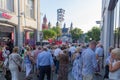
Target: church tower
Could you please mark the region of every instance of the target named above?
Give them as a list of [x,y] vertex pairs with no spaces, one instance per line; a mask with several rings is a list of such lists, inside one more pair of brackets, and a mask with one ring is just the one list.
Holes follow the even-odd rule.
[[43,19],[42,30],[47,29],[48,29],[47,20],[46,15],[44,15]]

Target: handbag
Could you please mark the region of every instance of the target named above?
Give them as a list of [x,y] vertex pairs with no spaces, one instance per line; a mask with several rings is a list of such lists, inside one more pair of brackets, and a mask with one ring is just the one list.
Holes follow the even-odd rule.
[[18,67],[19,72],[23,71],[22,70],[20,66],[18,66]]

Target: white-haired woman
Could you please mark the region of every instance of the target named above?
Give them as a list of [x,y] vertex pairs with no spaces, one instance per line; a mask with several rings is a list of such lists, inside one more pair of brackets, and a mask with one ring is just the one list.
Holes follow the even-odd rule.
[[9,68],[12,75],[12,80],[19,80],[19,70],[18,65],[20,67],[22,61],[22,57],[18,54],[18,47],[14,47],[13,50],[12,54],[10,54],[9,59]]
[[112,80],[120,80],[120,48],[116,48],[112,50],[111,54],[111,58],[109,64],[109,79]]

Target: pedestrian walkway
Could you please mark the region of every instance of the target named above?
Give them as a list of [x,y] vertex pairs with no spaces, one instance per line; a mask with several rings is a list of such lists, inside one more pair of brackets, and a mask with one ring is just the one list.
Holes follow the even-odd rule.
[[[95,75],[95,79],[94,80],[104,80],[103,78],[103,75],[104,75],[104,69],[101,76],[100,75]],[[68,74],[68,80],[74,80],[74,79],[71,73],[71,70],[69,71],[69,74]],[[19,80],[24,80],[25,77],[25,73],[23,72],[20,73],[20,79]],[[57,80],[57,75],[54,73],[52,74],[53,76],[52,76],[52,80]],[[4,78],[3,74],[0,72],[0,80],[7,80]],[[33,79],[30,80],[37,80],[37,78],[36,75],[33,75],[34,76]],[[45,80],[47,80],[46,78]],[[107,80],[106,78],[105,80]],[[71,69],[71,68],[70,68]]]
[[[20,79],[18,80],[24,80],[25,76],[25,73],[21,72],[20,75]],[[96,75],[94,80],[103,80],[103,77],[98,75]],[[68,79],[69,80],[74,80],[72,76],[71,72],[69,72]],[[0,72],[0,80],[6,80],[3,76],[3,74],[2,76]],[[53,73],[53,79],[51,80],[57,80],[57,76]],[[34,75],[32,75],[36,77],[32,77],[34,78],[31,80],[37,80],[37,77]],[[45,78],[45,80],[46,80],[46,79]]]
[[[18,80],[24,80],[25,76],[25,73],[21,72],[20,75],[20,79]],[[74,80],[71,74],[71,71],[68,76],[68,80]],[[6,80],[2,74],[0,72],[0,80]],[[57,80],[57,76],[53,73],[53,80]],[[34,78],[31,80],[37,80],[37,77],[34,75],[32,75],[36,77],[32,77]],[[46,80],[46,79],[45,78],[45,80]]]

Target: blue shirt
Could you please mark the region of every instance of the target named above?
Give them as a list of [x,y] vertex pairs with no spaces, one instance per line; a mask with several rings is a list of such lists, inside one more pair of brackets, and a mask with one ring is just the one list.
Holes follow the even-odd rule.
[[97,62],[95,53],[92,49],[88,48],[82,53],[82,62],[83,66],[82,71],[83,76],[90,75],[88,74],[93,74],[95,70],[97,67]]
[[27,63],[31,64],[31,62],[28,55],[27,54],[24,58],[25,65]]
[[37,59],[37,68],[40,66],[46,66],[51,65],[52,66],[54,64],[52,56],[50,52],[48,51],[44,51],[40,53],[39,52]]
[[97,47],[95,51],[96,55],[97,53],[99,57],[103,57],[103,48],[99,47]]
[[[106,59],[106,65],[109,65],[109,60],[110,62],[111,55],[109,55]],[[110,54],[110,53],[109,52],[109,54]]]

